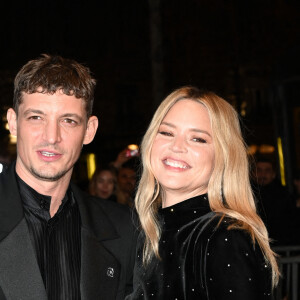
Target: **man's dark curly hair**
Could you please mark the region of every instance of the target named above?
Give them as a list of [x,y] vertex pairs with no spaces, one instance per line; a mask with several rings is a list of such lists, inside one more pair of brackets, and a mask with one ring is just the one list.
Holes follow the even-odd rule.
[[85,103],[85,107],[88,119],[91,116],[94,98],[94,91],[96,83],[95,79],[92,78],[89,68],[71,59],[67,59],[60,56],[54,56],[43,54],[41,57],[30,61],[22,67],[16,76],[14,83],[14,89],[13,106],[16,113],[18,113],[18,108],[22,101],[23,100],[22,93],[26,93],[30,94],[38,92],[42,93],[53,94],[59,90],[60,90],[65,94],[74,96],[79,99],[83,99]]

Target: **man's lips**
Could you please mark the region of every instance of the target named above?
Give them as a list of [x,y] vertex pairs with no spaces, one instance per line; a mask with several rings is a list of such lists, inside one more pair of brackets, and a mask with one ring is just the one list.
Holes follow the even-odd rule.
[[182,169],[185,170],[191,168],[191,166],[185,162],[183,161],[173,159],[169,158],[167,158],[163,160],[164,165],[165,165],[172,168]]
[[37,152],[40,157],[44,160],[49,161],[53,161],[58,159],[63,155],[59,153],[54,151],[48,150],[38,150]]
[[47,151],[40,151],[40,153],[44,156],[51,157],[59,154]]

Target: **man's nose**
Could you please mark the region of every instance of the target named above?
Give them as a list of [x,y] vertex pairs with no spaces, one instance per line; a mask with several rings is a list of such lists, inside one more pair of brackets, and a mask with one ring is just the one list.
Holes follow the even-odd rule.
[[61,129],[58,122],[55,120],[49,120],[45,126],[44,131],[44,139],[50,144],[55,144],[60,142],[61,140]]

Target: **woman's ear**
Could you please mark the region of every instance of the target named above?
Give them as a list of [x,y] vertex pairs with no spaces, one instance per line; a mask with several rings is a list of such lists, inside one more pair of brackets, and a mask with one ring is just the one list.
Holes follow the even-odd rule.
[[95,116],[91,116],[88,121],[85,135],[83,143],[84,145],[92,142],[95,136],[98,126],[98,118]]
[[7,112],[7,122],[8,120],[9,129],[10,133],[14,136],[17,136],[17,116],[15,111],[11,108],[9,108]]

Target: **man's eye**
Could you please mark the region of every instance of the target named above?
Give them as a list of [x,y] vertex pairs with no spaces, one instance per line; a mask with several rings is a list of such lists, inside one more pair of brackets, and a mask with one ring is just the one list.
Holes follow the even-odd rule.
[[39,116],[31,116],[27,119],[32,120],[41,120],[41,117]]
[[193,138],[192,140],[196,142],[202,143],[206,143],[206,140],[202,138]]
[[157,132],[162,135],[168,136],[172,136],[174,135],[170,132],[162,131]]
[[63,120],[64,122],[65,123],[70,124],[74,124],[74,125],[78,123],[74,120],[68,118]]

